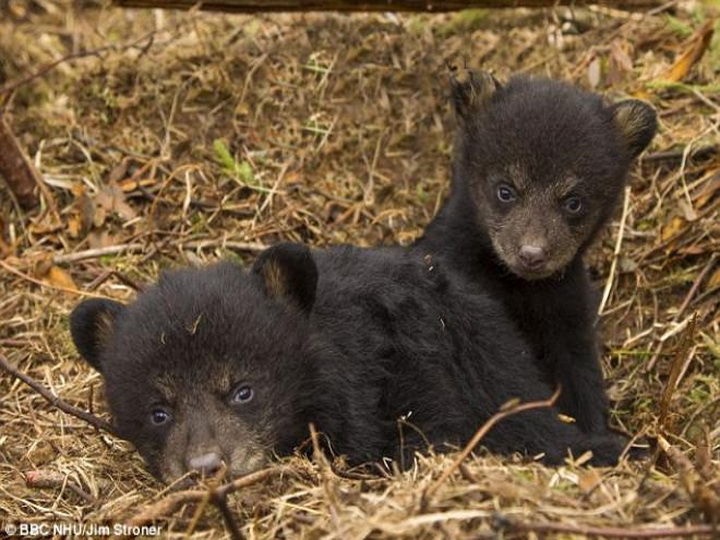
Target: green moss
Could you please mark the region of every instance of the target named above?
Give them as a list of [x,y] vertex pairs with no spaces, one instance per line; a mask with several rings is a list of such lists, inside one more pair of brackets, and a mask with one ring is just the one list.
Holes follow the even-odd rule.
[[671,15],[667,14],[666,13],[665,17],[667,28],[673,32],[673,33],[682,38],[686,38],[693,34],[693,29],[690,24]]

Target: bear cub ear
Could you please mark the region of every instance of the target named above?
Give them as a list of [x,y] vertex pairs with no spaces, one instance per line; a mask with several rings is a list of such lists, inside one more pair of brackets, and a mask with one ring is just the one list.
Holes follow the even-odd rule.
[[635,99],[631,99],[617,103],[611,107],[614,117],[614,122],[620,129],[624,137],[632,158],[640,154],[649,144],[653,138],[657,130],[657,116],[655,110],[650,105],[643,101]]
[[112,333],[116,317],[126,308],[123,304],[111,300],[101,299],[92,299],[81,302],[73,311],[70,316],[70,330],[73,341],[81,356],[94,368],[99,372],[103,372],[100,362],[101,353],[107,346]]
[[310,311],[314,303],[315,299],[318,277],[318,271],[310,250],[305,246],[300,244],[282,243],[269,248],[258,257],[252,268],[252,273],[260,278],[266,293],[269,297],[289,301],[305,311]]
[[465,68],[459,75],[455,68],[451,68],[451,96],[455,111],[459,119],[463,120],[467,119],[475,112],[484,106],[501,86],[495,77],[488,72],[484,71],[473,71]]

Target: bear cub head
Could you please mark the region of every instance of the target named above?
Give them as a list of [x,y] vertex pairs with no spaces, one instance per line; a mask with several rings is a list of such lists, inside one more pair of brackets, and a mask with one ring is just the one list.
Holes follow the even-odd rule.
[[82,357],[103,376],[107,402],[119,435],[133,443],[153,474],[168,482],[193,471],[212,476],[225,466],[232,475],[246,474],[261,467],[274,451],[289,452],[307,431],[304,413],[312,403],[313,345],[309,335],[309,312],[314,302],[317,271],[309,249],[298,245],[288,245],[283,249],[264,253],[249,273],[228,262],[202,269],[188,269],[167,273],[128,306],[109,300],[93,299],[82,302],[70,315],[71,336]]
[[468,71],[463,78],[453,77],[452,98],[458,122],[453,176],[461,199],[467,199],[473,206],[477,223],[499,259],[513,274],[527,280],[543,279],[562,271],[577,255],[581,255],[610,214],[624,184],[631,162],[652,141],[657,125],[656,114],[650,106],[639,100],[631,99],[607,106],[599,96],[559,81],[516,76],[503,86],[489,73]]

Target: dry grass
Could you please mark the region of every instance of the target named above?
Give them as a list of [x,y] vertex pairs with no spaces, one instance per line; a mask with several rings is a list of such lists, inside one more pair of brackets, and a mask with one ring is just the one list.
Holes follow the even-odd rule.
[[[720,45],[717,37],[680,83],[665,82],[673,64],[691,47],[687,39],[712,12],[689,2],[669,13],[634,15],[600,9],[576,10],[574,22],[566,10],[489,12],[436,16],[351,15],[239,16],[122,10],[69,0],[12,1],[0,7],[0,86],[67,55],[98,49],[100,53],[68,61],[1,98],[7,120],[45,178],[42,212],[20,213],[5,189],[0,192],[0,247],[4,260],[0,281],[0,353],[74,406],[104,412],[99,377],[79,361],[67,333],[67,314],[80,297],[73,290],[129,300],[135,285],[154,279],[162,267],[201,263],[230,255],[249,262],[256,251],[279,240],[303,241],[315,246],[346,242],[364,245],[410,242],[430,219],[446,192],[452,123],[446,102],[445,58],[493,69],[501,78],[519,70],[598,85],[611,99],[630,94],[649,99],[659,111],[662,130],[634,173],[625,208],[604,234],[588,261],[607,300],[603,314],[604,364],[614,405],[614,424],[632,433],[645,433],[665,447],[647,459],[610,469],[586,470],[571,463],[557,470],[493,456],[472,457],[429,497],[423,493],[452,462],[452,457],[423,457],[411,472],[362,477],[322,461],[294,458],[230,494],[229,507],[242,534],[253,537],[434,537],[535,536],[547,533],[624,535],[683,526],[696,527],[696,537],[710,537],[708,524],[720,521],[720,266],[718,262],[720,187],[719,87]],[[156,521],[169,536],[183,536],[191,527],[200,539],[230,536],[228,524],[205,494],[152,505],[169,493],[144,471],[141,461],[128,445],[50,407],[37,393],[3,373],[0,384],[0,522],[114,524]]]

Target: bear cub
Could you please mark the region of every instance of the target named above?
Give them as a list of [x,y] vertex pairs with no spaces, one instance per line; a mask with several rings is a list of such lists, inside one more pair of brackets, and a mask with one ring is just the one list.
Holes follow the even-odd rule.
[[453,76],[452,99],[458,123],[453,160],[451,192],[442,209],[415,245],[421,252],[445,256],[455,268],[483,287],[504,305],[532,347],[550,384],[562,384],[559,408],[574,419],[584,432],[601,432],[607,429],[607,403],[594,329],[596,300],[581,258],[602,227],[607,222],[623,190],[632,161],[651,142],[657,127],[655,110],[642,101],[630,99],[609,106],[598,96],[560,81],[519,76],[502,85],[489,73],[467,71],[462,81]]
[[[283,243],[262,253],[249,272],[230,263],[167,273],[128,306],[109,300],[90,299],[79,304],[70,316],[71,335],[82,357],[103,375],[107,403],[119,434],[133,443],[153,473],[168,482],[193,471],[208,475],[226,466],[233,475],[246,474],[261,467],[272,455],[288,455],[308,440],[308,424],[315,424],[328,451],[346,455],[351,463],[373,462],[388,456],[405,463],[417,451],[432,445],[439,452],[467,442],[482,423],[511,399],[532,400],[549,398],[553,390],[543,382],[527,345],[505,314],[503,307],[466,280],[443,270],[440,264],[397,250],[368,250],[346,247],[312,253],[304,246]],[[546,408],[515,414],[496,425],[482,442],[492,452],[542,454],[545,463],[559,464],[567,455],[593,451],[592,464],[615,464],[624,445],[615,435],[589,435],[558,419],[557,410]]]

